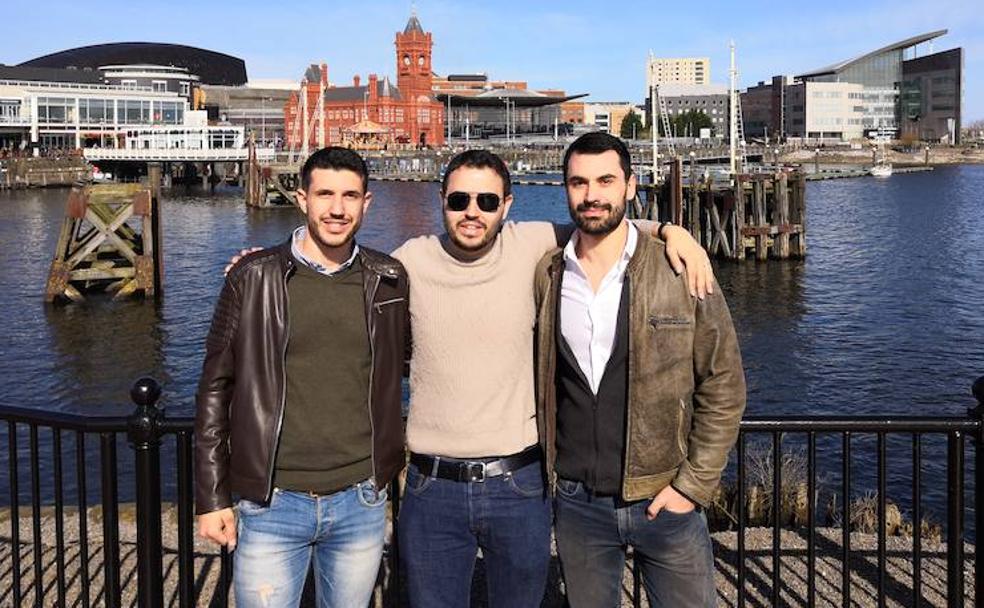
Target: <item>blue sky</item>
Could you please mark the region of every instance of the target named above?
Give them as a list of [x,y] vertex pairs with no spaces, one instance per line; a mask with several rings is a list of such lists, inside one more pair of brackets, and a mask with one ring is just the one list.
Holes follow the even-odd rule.
[[[571,93],[591,93],[591,100],[640,102],[644,94],[644,63],[650,48],[659,56],[710,56],[713,82],[727,83],[729,38],[737,45],[741,86],[747,86],[775,75],[801,72],[847,58],[914,35],[944,28],[950,32],[934,43],[935,52],[961,46],[965,49],[964,123],[984,117],[984,12],[979,2],[956,0],[869,2],[830,0],[818,2],[621,1],[562,2],[418,0],[415,5],[420,21],[434,36],[434,67],[437,72],[487,72],[491,78],[525,80],[534,88],[561,88]],[[3,43],[0,47],[0,63],[15,64],[43,54],[77,46],[115,41],[156,41],[200,46],[244,58],[250,78],[300,78],[306,64],[327,61],[331,80],[338,84],[349,83],[354,74],[394,75],[394,33],[405,25],[412,3],[404,0],[363,0],[359,2],[241,0],[237,2],[106,0],[86,2],[3,0]]]

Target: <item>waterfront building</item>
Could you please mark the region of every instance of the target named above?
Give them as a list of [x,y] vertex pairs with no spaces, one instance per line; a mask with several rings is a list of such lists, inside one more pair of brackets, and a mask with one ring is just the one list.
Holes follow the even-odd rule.
[[[247,83],[244,60],[213,51],[186,46],[160,43],[132,42],[94,45],[61,51],[26,61],[16,66],[0,65],[0,148],[50,148],[67,149],[93,147],[113,148],[122,146],[128,130],[156,127],[173,128],[182,125],[187,111],[205,107],[213,121],[221,120],[224,108],[207,103],[206,87],[242,88]],[[281,124],[281,110],[285,94],[269,103],[275,111],[272,124]]]
[[397,33],[395,41],[397,82],[393,84],[388,77],[380,78],[375,74],[369,74],[365,85],[358,75],[353,78],[351,86],[335,86],[328,79],[327,64],[311,65],[306,72],[299,91],[292,92],[282,110],[286,142],[293,147],[301,147],[306,135],[308,147],[354,143],[359,130],[369,128],[378,132],[373,142],[381,147],[400,145],[438,146],[444,143],[444,105],[433,96],[432,49],[432,35],[424,30],[415,14],[410,17],[403,31]]
[[[880,133],[899,134],[901,122],[900,92],[905,79],[904,75],[907,52],[911,53],[914,59],[920,44],[929,42],[946,34],[948,30],[938,30],[902,40],[850,59],[797,75],[796,80],[800,82],[837,83],[853,83],[863,86],[863,97],[859,100],[863,115],[862,121],[865,135],[870,136]],[[948,105],[953,109],[947,110],[954,119],[959,115],[960,101],[959,96]],[[959,79],[960,65],[948,66],[947,70],[956,70],[955,78]],[[916,66],[915,70],[924,69]]]
[[960,127],[962,118],[963,78],[964,55],[962,47],[904,61],[902,67],[903,78],[900,94],[900,105],[901,133],[925,141],[940,141],[946,143],[961,143]]
[[959,48],[919,57],[919,46],[946,34],[945,29],[905,39],[853,58],[791,77],[776,76],[769,82],[761,82],[742,93],[743,126],[747,137],[760,137],[777,133],[782,137],[844,141],[866,137],[910,135],[923,140],[959,143],[963,78],[963,51]]
[[290,98],[292,92],[296,92],[297,84],[294,80],[252,80],[242,86],[218,85],[202,85],[203,108],[208,111],[209,121],[242,127],[247,133],[252,132],[257,144],[263,147],[280,147],[285,140],[284,127],[284,107]]
[[649,76],[648,85],[678,84],[695,85],[705,85],[710,83],[710,61],[708,57],[685,58],[671,58],[649,57],[647,71]]
[[745,138],[761,138],[765,140],[778,141],[785,137],[784,123],[785,95],[787,86],[791,79],[787,76],[774,76],[770,82],[761,81],[740,94],[740,98]]
[[151,86],[102,84],[93,82],[79,82],[11,79],[10,76],[24,73],[0,67],[0,147],[25,150],[31,148],[76,149],[93,146],[114,148],[121,145],[123,132],[130,128],[156,125],[165,126],[181,125],[189,108],[189,101],[173,91],[155,91]]
[[827,139],[846,141],[858,139],[864,136],[865,107],[862,102],[866,93],[862,85],[844,82],[808,82],[795,83],[785,87],[786,109],[784,113],[784,133],[791,138],[802,138],[821,141]]
[[[672,123],[675,117],[690,111],[698,111],[704,113],[710,120],[713,126],[714,136],[724,137],[729,132],[729,95],[727,86],[718,84],[705,84],[701,85],[687,84],[665,84],[658,87],[658,94],[664,101],[668,117]],[[645,123],[649,124],[651,117],[651,96],[647,94],[645,105],[646,118]],[[696,137],[700,134],[674,133],[678,137]]]
[[460,96],[478,95],[486,91],[496,89],[510,89],[525,90],[529,87],[525,81],[490,80],[486,73],[474,73],[472,74],[449,74],[445,76],[434,75],[432,81],[432,90],[434,95],[445,94]]
[[645,124],[643,110],[631,103],[622,101],[623,102],[584,102],[584,124],[593,126],[599,130],[619,137],[623,120],[627,117],[630,112],[635,112]]

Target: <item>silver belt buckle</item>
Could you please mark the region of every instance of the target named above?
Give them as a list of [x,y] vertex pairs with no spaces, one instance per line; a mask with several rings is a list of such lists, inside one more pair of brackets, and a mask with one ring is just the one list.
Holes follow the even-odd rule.
[[466,462],[467,479],[466,480],[470,482],[484,482],[486,478],[486,463],[482,462]]

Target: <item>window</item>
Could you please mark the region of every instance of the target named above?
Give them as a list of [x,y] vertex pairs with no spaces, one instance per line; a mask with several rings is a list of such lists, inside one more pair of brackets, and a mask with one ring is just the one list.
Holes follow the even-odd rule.
[[99,99],[79,99],[79,106],[80,122],[92,124],[105,124],[114,122],[114,102],[111,100]]
[[48,97],[38,97],[38,119],[40,123],[75,123],[75,99],[68,98]]
[[155,92],[167,92],[167,81],[153,80],[152,83],[152,90]]
[[125,124],[148,124],[151,122],[150,109],[150,101],[142,100],[123,100],[121,103],[119,121]]
[[137,86],[137,80],[129,80],[123,79],[120,83],[123,89],[128,90],[135,90]]
[[186,97],[190,97],[190,82],[180,82],[180,95]]

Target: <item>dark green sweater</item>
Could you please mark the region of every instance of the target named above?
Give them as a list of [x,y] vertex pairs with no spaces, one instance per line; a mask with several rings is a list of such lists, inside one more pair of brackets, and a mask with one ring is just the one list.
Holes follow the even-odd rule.
[[331,276],[322,275],[295,260],[297,269],[288,282],[289,312],[289,338],[286,362],[286,405],[278,453],[276,457],[275,486],[285,489],[321,493],[334,492],[372,476],[372,447],[368,400],[371,357],[364,302],[362,269],[357,257],[352,266]]

